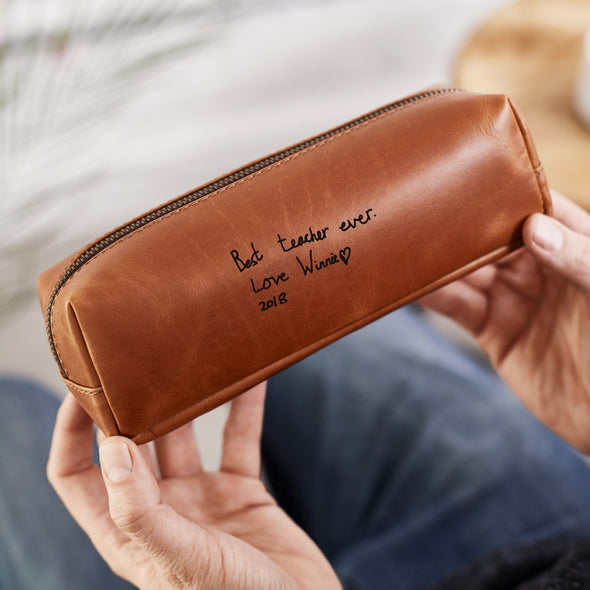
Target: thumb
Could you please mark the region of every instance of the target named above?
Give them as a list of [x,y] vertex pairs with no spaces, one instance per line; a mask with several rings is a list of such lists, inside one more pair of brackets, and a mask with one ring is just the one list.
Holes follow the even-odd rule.
[[541,214],[533,214],[527,220],[523,229],[523,237],[526,247],[531,253],[542,265],[575,284],[590,294],[590,238],[570,229],[555,219]]
[[[182,572],[190,576],[202,571],[205,564],[199,563],[206,558],[207,533],[200,527],[181,516],[167,504],[161,502],[161,498],[159,485],[137,446],[131,440],[121,437],[111,437],[102,442],[99,449],[101,467],[108,496],[110,516],[116,526],[128,537],[147,552],[163,570],[163,575],[177,575]],[[141,576],[142,572],[134,572],[136,576]]]

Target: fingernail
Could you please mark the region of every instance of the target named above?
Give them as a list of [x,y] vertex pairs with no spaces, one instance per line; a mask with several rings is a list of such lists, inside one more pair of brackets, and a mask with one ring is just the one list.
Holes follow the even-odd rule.
[[101,445],[99,450],[100,460],[102,466],[108,478],[114,482],[120,482],[126,479],[131,474],[132,466],[132,459],[128,448],[126,444],[122,442],[108,442]]
[[533,228],[533,234],[532,238],[534,243],[543,249],[549,251],[557,251],[562,247],[564,240],[563,233],[552,219],[544,216],[536,216]]

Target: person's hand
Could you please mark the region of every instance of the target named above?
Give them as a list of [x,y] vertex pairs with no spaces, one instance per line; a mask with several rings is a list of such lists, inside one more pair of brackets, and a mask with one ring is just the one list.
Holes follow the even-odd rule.
[[276,504],[260,480],[260,442],[265,386],[261,385],[233,400],[225,428],[222,460],[219,472],[204,472],[190,424],[155,441],[155,461],[147,446],[139,447],[121,436],[104,439],[100,446],[101,469],[92,462],[93,424],[71,395],[66,398],[58,414],[48,465],[48,477],[70,512],[89,536],[100,554],[117,574],[143,589],[256,590],[318,589],[327,590],[341,587],[329,563],[310,539]]
[[524,248],[495,263],[482,268],[463,279],[448,285],[422,299],[423,304],[455,320],[474,335],[499,373],[528,408],[542,421],[571,444],[586,453],[590,452],[590,215],[561,195],[553,193],[555,219],[536,213],[528,218],[523,228]]

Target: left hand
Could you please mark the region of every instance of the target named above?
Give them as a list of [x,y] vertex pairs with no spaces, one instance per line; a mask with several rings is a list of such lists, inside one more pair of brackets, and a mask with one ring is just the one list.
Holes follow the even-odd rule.
[[536,213],[527,219],[523,229],[524,248],[422,298],[423,304],[457,321],[475,337],[499,373],[528,408],[543,422],[571,444],[586,453],[590,452],[590,215],[561,195],[553,193],[555,219]]
[[233,400],[224,433],[223,455],[219,472],[204,472],[190,424],[155,441],[156,466],[147,446],[139,447],[124,437],[111,437],[100,444],[102,470],[92,462],[93,423],[73,397],[68,396],[59,411],[48,466],[49,479],[67,507],[115,573],[143,589],[160,590],[186,588],[205,590],[334,590],[342,588],[328,562],[314,543],[277,505],[260,480],[260,440],[265,388],[263,384]]

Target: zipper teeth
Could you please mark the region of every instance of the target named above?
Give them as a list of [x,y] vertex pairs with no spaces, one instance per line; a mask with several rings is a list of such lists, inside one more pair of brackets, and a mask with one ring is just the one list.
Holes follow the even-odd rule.
[[279,161],[287,158],[333,136],[353,128],[390,111],[435,95],[450,93],[460,91],[455,88],[440,88],[421,93],[390,104],[341,126],[325,133],[314,137],[290,148],[261,160],[252,164],[165,205],[126,225],[103,238],[79,255],[66,269],[58,281],[49,299],[45,318],[47,334],[51,350],[63,378],[69,379],[57,351],[52,332],[52,310],[56,296],[67,281],[85,264],[106,248],[123,237],[159,218],[187,205]]

